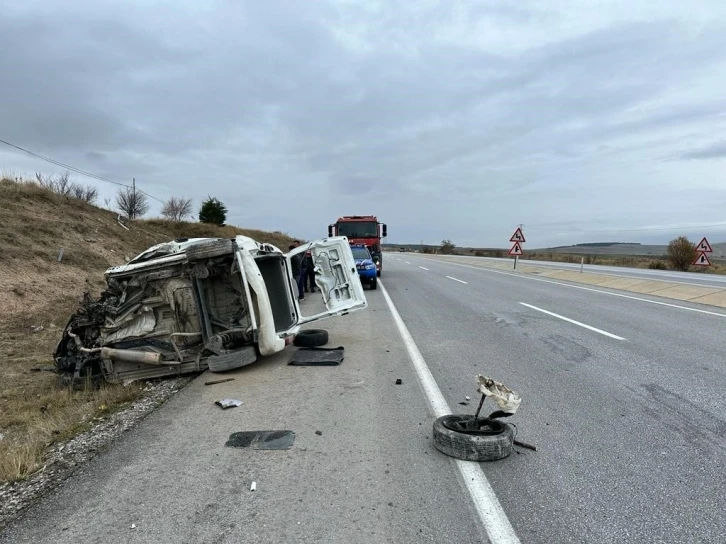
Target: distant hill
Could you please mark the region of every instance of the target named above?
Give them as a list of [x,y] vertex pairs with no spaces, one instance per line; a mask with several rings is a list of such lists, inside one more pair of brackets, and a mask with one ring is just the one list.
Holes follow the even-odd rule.
[[[561,246],[546,248],[524,248],[525,253],[545,253],[549,252],[566,254],[587,255],[634,256],[659,257],[666,255],[667,245],[645,245],[633,242],[591,242],[565,246]],[[506,256],[506,251],[510,248],[479,248],[457,247],[455,253],[471,254],[479,252],[484,256]],[[396,250],[403,248],[409,251],[417,251],[425,247],[432,248],[436,246],[422,246],[418,244],[383,244],[384,250]],[[717,259],[726,259],[726,242],[711,243],[713,251],[711,257]]]

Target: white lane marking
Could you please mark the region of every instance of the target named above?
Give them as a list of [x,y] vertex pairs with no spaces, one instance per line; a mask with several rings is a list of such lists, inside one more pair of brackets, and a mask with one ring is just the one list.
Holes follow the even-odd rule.
[[468,282],[458,279],[454,277],[448,276],[445,277],[452,280],[459,282],[463,284],[467,284]]
[[[489,269],[482,267],[450,262],[451,261],[443,261],[453,265],[488,272],[517,277],[518,278],[547,283],[613,296],[679,309],[726,318],[726,314],[682,306],[674,304],[651,300],[643,298],[591,288],[559,282],[557,281],[518,275],[512,273]],[[693,302],[695,304],[701,304],[703,303]]]
[[560,315],[540,308],[520,301],[520,304],[527,307],[546,314],[560,319],[606,336],[619,340],[627,340],[624,338],[608,332]]
[[407,264],[412,264],[408,261],[403,261]]
[[[510,522],[498,500],[480,465],[476,463],[455,459],[451,459],[456,463],[482,523],[492,544],[514,544],[520,542]],[[415,369],[433,413],[437,418],[452,413],[429,368],[402,319],[382,282],[378,281],[395,323]]]
[[419,268],[424,270],[429,271],[429,269],[425,267],[421,266],[419,266]]

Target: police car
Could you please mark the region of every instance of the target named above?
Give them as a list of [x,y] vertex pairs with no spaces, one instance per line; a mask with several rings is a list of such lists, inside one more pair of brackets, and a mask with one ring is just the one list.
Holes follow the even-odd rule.
[[351,244],[351,249],[356,265],[356,267],[361,283],[369,285],[371,289],[377,289],[377,268],[368,249],[365,245],[359,245]]

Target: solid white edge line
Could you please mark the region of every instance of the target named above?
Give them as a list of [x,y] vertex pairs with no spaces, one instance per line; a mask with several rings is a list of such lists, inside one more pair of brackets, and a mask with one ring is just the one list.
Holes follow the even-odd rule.
[[[452,458],[460,472],[480,519],[492,544],[515,544],[520,542],[510,522],[498,500],[480,465],[474,462],[468,462]],[[378,281],[392,316],[427,398],[433,413],[437,418],[452,413],[432,374],[382,282]]]
[[452,280],[459,282],[463,284],[467,284],[468,282],[458,279],[454,277],[448,276],[445,277]]
[[546,314],[560,319],[565,321],[579,326],[592,331],[618,340],[627,340],[624,338],[616,335],[580,322],[549,311],[543,309],[520,301],[520,304],[527,307],[532,309]]
[[425,267],[421,266],[419,266],[419,268],[424,270],[429,271],[429,269]]
[[[487,268],[448,261],[440,260],[439,262],[447,263],[452,265],[466,268],[516,277],[523,279],[547,283],[613,296],[644,302],[689,311],[726,318],[726,314],[693,308],[683,306],[674,304],[651,300],[639,297],[606,291],[598,289],[575,285],[565,283],[547,279],[524,276],[517,274]],[[694,304],[702,304],[704,303],[692,302]],[[655,294],[651,296],[659,296]]]

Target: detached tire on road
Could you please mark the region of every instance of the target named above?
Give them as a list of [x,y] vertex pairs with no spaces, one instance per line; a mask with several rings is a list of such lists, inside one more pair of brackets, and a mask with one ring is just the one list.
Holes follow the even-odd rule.
[[192,261],[202,260],[230,254],[234,253],[234,242],[230,239],[219,239],[199,244],[195,246],[189,247],[186,252],[187,260]]
[[492,432],[499,430],[496,434],[471,434],[451,429],[456,423],[465,419],[473,419],[472,415],[448,415],[440,417],[434,421],[433,428],[434,445],[440,451],[445,454],[458,459],[478,462],[499,460],[507,457],[513,452],[513,431],[511,425],[494,420]]
[[219,355],[213,355],[207,358],[208,369],[212,372],[218,373],[243,367],[257,361],[257,354],[254,346],[247,346],[232,352]]
[[328,331],[321,329],[311,329],[307,330],[302,330],[295,336],[294,345],[301,347],[318,347],[327,344],[329,339]]

